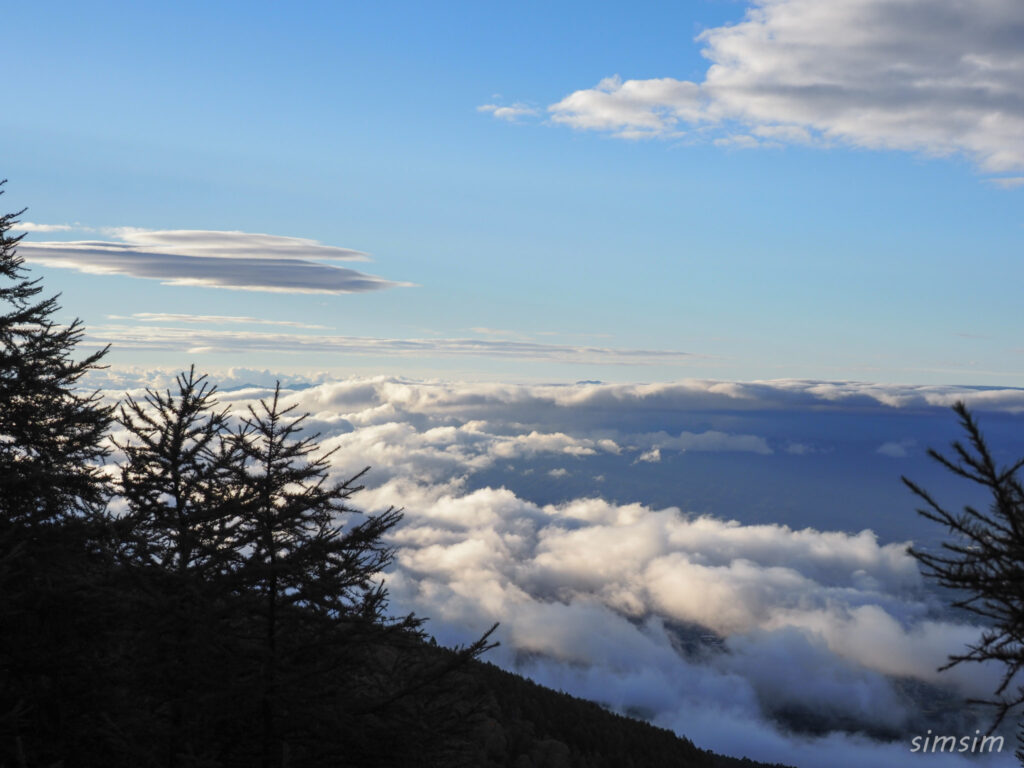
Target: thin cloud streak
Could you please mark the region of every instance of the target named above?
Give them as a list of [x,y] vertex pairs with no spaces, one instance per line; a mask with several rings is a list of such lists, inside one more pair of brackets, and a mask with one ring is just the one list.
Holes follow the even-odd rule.
[[999,177],[988,180],[993,184],[998,187],[1009,190],[1015,189],[1024,186],[1024,177]]
[[322,352],[355,355],[386,356],[476,356],[581,363],[639,365],[688,362],[701,356],[679,351],[610,348],[548,344],[523,341],[487,339],[403,339],[326,335],[276,334],[240,331],[200,330],[160,327],[111,325],[91,328],[88,338],[90,343],[113,344],[115,348],[158,351],[174,351],[189,350],[195,353],[268,351],[278,353],[305,352]]
[[129,316],[108,315],[107,318],[113,320],[134,320],[147,323],[176,322],[214,325],[225,324],[240,324],[281,326],[308,329],[326,329],[327,325],[311,324],[294,321],[286,321],[263,319],[254,317],[244,316],[200,315],[173,313],[135,313]]
[[16,228],[25,232],[46,232],[69,231],[78,228],[71,225],[61,224],[43,224],[25,221],[18,224]]

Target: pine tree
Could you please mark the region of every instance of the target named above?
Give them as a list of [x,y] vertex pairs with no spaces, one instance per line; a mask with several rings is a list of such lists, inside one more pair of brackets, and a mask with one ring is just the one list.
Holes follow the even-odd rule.
[[280,391],[247,412],[232,432],[228,412],[214,410],[214,391],[193,370],[178,377],[178,394],[148,391],[142,403],[128,397],[119,418],[128,431],[120,488],[129,509],[115,525],[121,560],[132,575],[125,642],[136,651],[120,673],[141,708],[118,733],[122,751],[134,764],[169,766],[212,765],[327,766],[458,765],[459,739],[472,724],[476,705],[459,670],[490,647],[486,635],[469,647],[449,651],[426,644],[419,617],[387,618],[386,591],[376,578],[393,557],[382,538],[401,518],[393,507],[378,515],[364,515],[347,505],[366,469],[342,483],[329,481],[329,453],[317,454],[316,435],[300,436],[305,418],[282,406]]
[[142,762],[142,753],[159,745],[160,754],[148,756],[153,763],[169,766],[194,764],[202,755],[216,753],[220,728],[232,694],[231,665],[234,658],[230,628],[234,617],[230,579],[241,558],[235,543],[239,521],[231,467],[238,458],[233,440],[229,439],[227,410],[215,410],[215,389],[193,369],[177,376],[177,394],[147,390],[142,403],[127,395],[118,419],[130,435],[121,446],[127,458],[121,468],[119,490],[129,509],[117,521],[119,561],[133,576],[136,588],[127,595],[134,619],[133,644],[140,649],[134,660],[135,684],[148,689],[158,711],[143,743],[136,745],[136,762]]
[[230,544],[235,540],[239,523],[232,487],[234,465],[238,459],[237,444],[229,436],[228,409],[214,410],[216,387],[208,384],[206,375],[197,376],[194,367],[177,377],[178,394],[147,389],[141,404],[128,394],[120,408],[118,421],[130,435],[121,447],[127,460],[121,466],[119,493],[128,504],[128,512],[119,520],[124,530],[120,538],[130,560],[141,566],[157,566],[169,573],[208,580],[222,577],[234,568]]
[[67,325],[60,325],[52,318],[60,309],[56,297],[38,299],[42,289],[39,279],[29,281],[16,247],[24,235],[13,237],[8,234],[24,210],[0,217],[0,312],[0,415],[0,525],[38,525],[65,520],[102,509],[107,489],[98,466],[108,453],[102,442],[111,421],[111,410],[101,405],[98,393],[76,392],[75,385],[87,371],[97,369],[108,349],[101,349],[78,361],[71,358],[85,331],[77,318]]
[[[965,652],[951,656],[943,670],[967,662],[997,662],[1003,666],[1003,675],[992,700],[980,702],[995,707],[994,730],[1010,711],[1024,704],[1024,685],[1010,691],[1020,670],[1024,670],[1024,488],[1018,475],[1024,464],[1023,458],[1008,466],[999,466],[984,439],[977,422],[960,401],[953,407],[968,438],[968,447],[958,441],[951,444],[956,458],[951,459],[930,448],[929,455],[951,472],[985,489],[992,499],[988,511],[967,506],[959,513],[946,509],[925,490],[905,477],[902,481],[927,505],[918,511],[922,516],[945,527],[952,536],[938,553],[910,547],[909,552],[922,566],[926,576],[960,596],[951,604],[982,619],[986,626],[978,642],[968,647]],[[1017,754],[1024,765],[1024,754]]]
[[53,318],[60,309],[56,297],[42,299],[40,281],[28,279],[17,246],[22,237],[10,234],[22,212],[0,216],[0,764],[48,764],[95,740],[95,716],[104,687],[99,660],[108,652],[101,640],[105,613],[98,598],[105,570],[102,559],[103,513],[108,488],[99,466],[107,454],[103,441],[112,414],[97,395],[75,390],[82,376],[98,367],[106,348],[75,361],[73,355],[85,332],[78,320],[62,326]]
[[[335,647],[385,623],[386,590],[373,580],[390,562],[393,554],[381,538],[401,520],[401,512],[392,507],[377,515],[362,515],[347,504],[352,495],[363,488],[357,484],[367,469],[342,482],[329,481],[329,453],[316,455],[316,434],[299,437],[306,416],[292,416],[295,406],[283,407],[279,383],[272,397],[249,409],[235,440],[244,459],[238,466],[238,485],[247,491],[241,537],[249,551],[241,576],[262,630],[258,641],[259,677],[259,720],[262,737],[260,761],[264,767],[281,766],[296,745],[288,742],[290,735],[317,718],[313,685],[304,685],[297,701],[295,682],[325,681],[332,672],[317,662],[336,665],[341,659]],[[418,630],[420,620],[409,617],[390,626],[411,631]]]

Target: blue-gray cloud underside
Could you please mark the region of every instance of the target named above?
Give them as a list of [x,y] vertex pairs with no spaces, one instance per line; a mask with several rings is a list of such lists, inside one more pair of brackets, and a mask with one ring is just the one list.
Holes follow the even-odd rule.
[[413,355],[418,356],[475,356],[559,361],[563,362],[632,365],[688,362],[697,356],[681,351],[608,348],[485,339],[406,339],[300,334],[277,334],[237,331],[204,330],[131,326],[104,326],[91,329],[89,339],[95,343],[111,343],[118,349],[209,352],[252,352],[301,353],[318,352],[375,356]]
[[407,284],[326,263],[322,260],[366,260],[365,254],[347,249],[325,246],[310,240],[247,233],[179,230],[155,231],[122,229],[110,231],[122,241],[22,242],[18,250],[27,260],[44,266],[73,269],[85,273],[118,275],[159,280],[168,285],[197,286],[242,290],[294,293],[318,293],[337,294],[373,291]]
[[169,285],[198,286],[245,290],[296,293],[352,293],[378,290],[402,285],[383,278],[346,268],[293,259],[263,259],[203,257],[168,253],[146,253],[127,248],[69,248],[26,243],[18,249],[28,260],[45,266],[75,269],[85,273],[121,275],[159,280]]

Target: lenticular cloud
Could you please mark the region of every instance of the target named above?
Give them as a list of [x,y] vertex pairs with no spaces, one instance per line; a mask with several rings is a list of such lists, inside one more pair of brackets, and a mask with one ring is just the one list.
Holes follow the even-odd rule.
[[26,259],[43,265],[96,274],[111,274],[159,280],[168,285],[213,287],[241,290],[293,293],[351,293],[378,290],[405,284],[330,264],[335,261],[367,261],[367,255],[359,251],[324,245],[309,239],[230,231],[184,230],[146,230],[134,228],[119,228],[105,231],[118,239],[62,242],[22,242],[18,249]]

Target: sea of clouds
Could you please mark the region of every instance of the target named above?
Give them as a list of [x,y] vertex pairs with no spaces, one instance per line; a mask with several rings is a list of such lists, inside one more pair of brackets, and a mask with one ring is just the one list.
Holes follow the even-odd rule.
[[[944,533],[914,514],[915,501],[898,480],[904,473],[958,502],[973,499],[926,459],[925,446],[943,447],[958,434],[949,405],[964,398],[980,416],[998,455],[1011,459],[1024,414],[1024,390],[897,386],[805,381],[749,382],[692,381],[643,385],[503,385],[379,379],[292,378],[283,382],[285,403],[307,413],[339,480],[371,465],[366,489],[355,497],[365,511],[403,506],[405,520],[392,534],[396,565],[385,575],[395,614],[411,610],[430,618],[428,630],[445,644],[469,642],[495,621],[502,623],[489,660],[546,684],[673,729],[706,749],[801,766],[1012,765],[1012,730],[1004,754],[979,761],[958,755],[910,754],[910,738],[928,732],[972,736],[987,726],[987,713],[968,709],[961,700],[992,694],[1000,669],[973,665],[939,673],[937,668],[979,635],[979,628],[946,608],[946,599],[924,581],[905,545],[937,546]],[[221,403],[238,409],[271,393],[273,373],[235,370],[219,377]],[[174,378],[166,373],[105,372],[91,382],[112,398],[145,385],[167,386]]]

